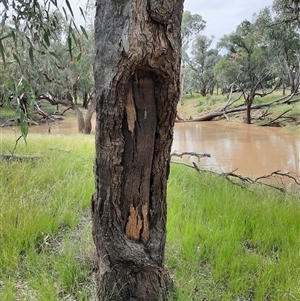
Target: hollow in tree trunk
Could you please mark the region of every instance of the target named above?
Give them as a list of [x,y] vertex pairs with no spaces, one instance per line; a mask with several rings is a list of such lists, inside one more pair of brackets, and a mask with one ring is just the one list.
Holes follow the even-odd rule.
[[125,1],[98,0],[95,24],[95,47],[96,54],[94,70],[97,108],[96,129],[95,192],[92,199],[93,236],[97,251],[98,265],[98,300],[166,300],[167,293],[172,282],[164,266],[164,254],[166,235],[166,186],[169,173],[170,155],[177,104],[180,94],[180,57],[181,49],[180,30],[183,0],[129,0]]

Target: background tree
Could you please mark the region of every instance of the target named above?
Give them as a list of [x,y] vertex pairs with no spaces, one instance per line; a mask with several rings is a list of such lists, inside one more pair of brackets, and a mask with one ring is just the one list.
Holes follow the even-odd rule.
[[237,82],[239,75],[239,65],[237,61],[236,60],[237,55],[235,54],[226,54],[221,57],[215,65],[213,71],[219,88],[221,88],[222,94],[224,94],[228,93],[228,97],[229,99],[233,92],[235,92],[239,90],[237,83]]
[[280,19],[276,21],[279,23],[295,23],[300,24],[300,1],[298,0],[274,0],[273,3],[273,9],[280,17]]
[[189,45],[204,29],[206,25],[206,21],[202,19],[202,16],[198,14],[193,14],[189,11],[184,11],[182,18],[181,28],[182,46],[185,50]]
[[206,37],[202,35],[198,35],[192,44],[191,50],[191,54],[187,57],[186,61],[189,69],[191,69],[190,76],[193,80],[190,84],[195,91],[199,91],[202,96],[206,96],[208,92],[212,95],[217,82],[213,71],[216,64],[220,57],[217,49],[210,49],[211,44],[213,40]]
[[95,25],[96,58],[95,63],[95,78],[97,109],[96,153],[95,169],[96,189],[92,202],[93,236],[97,249],[99,273],[99,286],[98,295],[100,300],[166,300],[168,288],[172,282],[164,266],[164,253],[166,234],[166,186],[168,178],[173,129],[176,113],[176,107],[180,91],[180,67],[181,39],[180,30],[183,5],[183,0],[148,1],[144,0],[116,1],[98,0]]
[[[247,107],[246,123],[251,124],[251,106],[256,96],[263,97],[275,90],[273,89],[267,89],[267,83],[271,76],[273,78],[274,61],[272,61],[272,50],[260,40],[260,34],[255,23],[252,23],[248,21],[243,21],[237,28],[235,32],[227,36],[224,36],[219,43],[219,46],[227,49],[228,53],[219,64],[222,64],[222,68],[227,67],[224,72],[231,75],[231,84],[234,83],[242,93]],[[216,68],[220,70],[220,66]]]
[[272,50],[273,58],[278,65],[278,68],[282,70],[282,81],[286,78],[288,79],[288,85],[290,88],[292,95],[298,91],[300,82],[300,36],[298,22],[282,22],[281,20],[285,17],[283,12],[278,11],[277,14],[272,14],[270,9],[266,8],[265,10],[261,11],[257,18],[256,22],[259,26],[264,36],[266,45]]
[[203,20],[201,15],[197,14],[193,14],[192,15],[190,11],[186,11],[183,13],[181,27],[182,49],[182,53],[181,74],[181,79],[180,77],[181,85],[181,93],[180,100],[182,105],[184,104],[183,97],[184,84],[186,71],[185,70],[188,59],[189,61],[188,54],[188,50],[192,41],[203,31],[206,25],[206,21]]

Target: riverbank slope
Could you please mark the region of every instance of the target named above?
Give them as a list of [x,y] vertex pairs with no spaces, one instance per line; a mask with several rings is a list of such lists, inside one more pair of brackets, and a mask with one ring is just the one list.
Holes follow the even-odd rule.
[[[300,100],[295,96],[291,98],[291,102],[276,104],[272,103],[277,99],[282,98],[281,91],[276,91],[271,95],[261,98],[256,98],[253,104],[255,106],[264,103],[271,105],[258,109],[253,109],[251,116],[252,116],[251,123],[260,126],[264,126],[285,127],[289,130],[299,132],[300,128]],[[203,97],[198,93],[183,94],[183,101],[178,104],[178,117],[183,118],[181,119],[195,120],[219,111],[228,104],[227,96],[214,94]],[[229,122],[245,123],[246,117],[246,110],[238,112],[230,113],[215,117],[213,120],[222,120]],[[229,111],[229,109],[234,107],[239,108],[243,106],[244,102],[243,97],[235,102],[225,110]],[[238,99],[239,95],[235,92],[232,96],[232,100]]]

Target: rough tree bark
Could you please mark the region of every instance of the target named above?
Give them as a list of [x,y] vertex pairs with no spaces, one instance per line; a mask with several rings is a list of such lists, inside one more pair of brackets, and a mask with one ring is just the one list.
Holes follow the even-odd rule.
[[96,54],[94,70],[97,108],[96,129],[95,191],[92,201],[93,236],[97,251],[98,265],[98,296],[100,300],[166,300],[167,292],[172,282],[164,266],[164,253],[166,234],[166,185],[169,172],[170,154],[177,103],[180,95],[180,63],[181,45],[180,30],[183,5],[183,0],[97,0],[97,6],[95,24],[95,46]]

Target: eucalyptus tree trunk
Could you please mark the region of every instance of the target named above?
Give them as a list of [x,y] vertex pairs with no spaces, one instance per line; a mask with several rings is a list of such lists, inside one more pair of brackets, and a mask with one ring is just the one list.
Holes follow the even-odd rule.
[[93,236],[97,251],[98,265],[98,296],[100,300],[166,300],[166,295],[172,282],[164,266],[164,254],[166,235],[166,188],[169,171],[170,157],[177,103],[180,95],[180,65],[181,43],[180,30],[183,5],[183,0],[97,0],[97,6],[95,24],[95,49],[96,53],[94,69],[97,108],[95,177],[96,189],[92,200]]
[[96,102],[95,97],[92,97],[90,102],[90,106],[89,106],[87,111],[86,114],[84,122],[85,129],[84,130],[85,134],[90,134],[92,129],[92,117],[96,109]]
[[251,124],[251,107],[254,99],[254,95],[252,91],[247,95],[246,102],[246,122],[247,124]]

